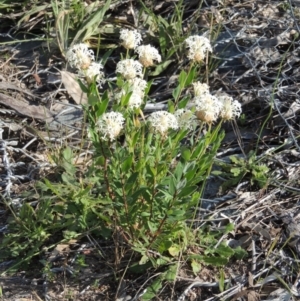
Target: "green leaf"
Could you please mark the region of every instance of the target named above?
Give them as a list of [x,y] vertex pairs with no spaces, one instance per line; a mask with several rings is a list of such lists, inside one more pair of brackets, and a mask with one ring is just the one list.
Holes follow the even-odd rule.
[[242,159],[234,155],[233,155],[229,157],[232,163],[238,164],[240,165],[244,165],[245,163],[246,162]]
[[147,255],[143,255],[139,262],[139,265],[143,265],[149,261],[149,257]]
[[153,167],[148,165],[147,164],[146,169],[148,173],[148,175],[149,175],[153,178],[155,178],[157,173],[156,169]]
[[181,179],[183,172],[184,167],[182,163],[180,162],[178,162],[175,169],[174,174],[175,178],[179,181]]
[[191,266],[194,274],[197,275],[201,269],[202,268],[201,264],[194,260],[191,261]]
[[78,82],[82,91],[87,94],[89,91],[88,87],[84,85],[80,79],[78,79]]
[[104,54],[101,58],[101,63],[104,67],[107,61],[109,57],[110,58],[113,51],[115,51],[115,48],[112,48],[110,49],[106,52]]
[[193,186],[189,186],[184,188],[179,192],[178,197],[179,198],[183,198],[187,196],[192,196],[193,192],[195,192],[198,188],[198,186],[194,185]]
[[185,86],[187,77],[187,73],[183,70],[180,72],[179,79],[179,83],[180,89],[183,89]]
[[148,217],[152,215],[148,212],[143,212],[139,215],[142,217]]
[[175,101],[176,100],[177,100],[181,92],[181,88],[182,87],[178,86],[173,90],[172,95]]
[[186,108],[187,103],[189,102],[190,98],[189,96],[185,97],[178,103],[178,109],[182,109]]
[[148,226],[148,229],[153,233],[155,233],[157,230],[157,226],[158,228],[157,224],[151,221],[147,220],[146,222]]
[[242,259],[248,256],[248,255],[247,251],[246,251],[239,246],[238,247],[234,249],[234,256],[238,259]]
[[195,77],[196,67],[193,67],[190,71],[188,75],[187,76],[185,86],[189,86],[193,81]]
[[219,287],[220,291],[223,292],[225,288],[225,274],[223,269],[221,269],[220,272]]
[[181,154],[182,158],[186,161],[189,161],[191,156],[191,152],[190,149],[189,149],[186,147],[182,147],[181,150]]
[[128,157],[122,162],[121,166],[122,172],[126,173],[131,169],[133,158],[134,157],[130,156]]
[[244,171],[239,167],[233,167],[235,168],[231,168],[230,171],[233,175],[235,177],[241,176],[242,175]]
[[140,173],[136,172],[130,175],[130,176],[127,180],[125,184],[126,193],[127,192],[129,192],[137,183],[138,185],[137,181],[139,176],[139,174]]
[[163,71],[165,71],[170,64],[174,62],[174,60],[167,60],[161,63],[156,66],[155,70],[149,73],[150,76],[156,76],[160,75]]
[[169,178],[169,184],[168,182],[169,189],[169,193],[171,196],[175,195],[176,191],[176,187],[175,178],[171,176]]
[[162,254],[166,251],[171,247],[172,243],[171,241],[162,239],[159,243],[158,247],[157,248],[158,252],[161,254]]
[[217,257],[209,257],[203,256],[203,262],[206,262],[204,263],[209,264],[215,266],[223,266],[227,264],[228,263],[228,259],[227,258]]
[[104,16],[106,12],[109,8],[110,6],[111,0],[106,0],[108,1],[105,1],[103,6],[100,8],[94,13],[84,22],[79,30],[78,29],[71,45],[72,46],[77,43],[84,41],[88,38],[89,38],[93,35],[95,30],[97,30],[97,29],[102,21]]
[[102,99],[102,100],[98,106],[97,115],[99,117],[105,113],[109,102],[109,100],[107,96],[107,91],[103,94]]
[[221,256],[226,258],[230,258],[234,253],[234,250],[230,247],[223,244],[220,244],[215,250],[216,254],[217,253]]
[[93,106],[99,103],[100,100],[99,99],[98,94],[97,94],[93,92],[89,94],[88,97],[88,104],[92,106]]
[[168,252],[169,250],[170,255],[174,257],[178,257],[181,251],[181,248],[177,245],[171,245],[173,246],[169,247]]
[[177,265],[174,264],[169,266],[167,271],[165,272],[164,279],[171,282],[175,281],[177,274]]
[[199,154],[203,154],[205,149],[206,148],[204,139],[201,139],[198,143],[191,156],[191,160],[196,159],[201,155]]
[[141,300],[146,301],[150,300],[156,296],[157,296],[159,291],[162,287],[162,280],[159,276],[147,289],[146,293],[143,296],[142,294]]
[[168,102],[168,110],[170,113],[174,113],[175,111],[175,109],[174,102],[170,100]]
[[225,232],[226,234],[229,233],[235,229],[233,228],[235,228],[233,223],[228,223],[225,228]]

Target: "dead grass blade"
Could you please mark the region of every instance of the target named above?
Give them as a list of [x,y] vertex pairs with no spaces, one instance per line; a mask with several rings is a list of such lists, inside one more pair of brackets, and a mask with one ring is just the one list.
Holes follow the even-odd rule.
[[76,79],[76,75],[67,71],[60,71],[62,80],[62,82],[64,85],[68,93],[78,105],[81,104],[86,104],[88,103],[88,99],[86,94],[82,91],[79,84]]
[[45,107],[40,105],[36,106],[37,105],[31,105],[25,101],[21,101],[7,95],[1,93],[0,96],[0,103],[4,105],[13,109],[20,114],[23,115],[30,117],[34,119],[39,119],[44,121],[51,122],[53,119],[52,113],[46,108]]

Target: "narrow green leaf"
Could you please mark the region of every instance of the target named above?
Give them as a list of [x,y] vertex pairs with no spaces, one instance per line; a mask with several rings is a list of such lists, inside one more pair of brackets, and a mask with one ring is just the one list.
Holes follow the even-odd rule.
[[178,109],[182,109],[186,108],[188,101],[189,103],[190,97],[188,96],[186,97],[184,97],[178,104]]
[[72,46],[77,43],[80,42],[84,41],[92,35],[93,33],[98,27],[103,20],[103,18],[106,12],[109,8],[111,3],[111,0],[106,0],[104,5],[100,8],[94,13],[84,22],[79,30],[78,29],[71,45]]
[[164,55],[162,56],[166,56],[167,50],[166,52],[167,46],[167,37],[165,27],[160,22],[159,27],[159,41],[161,53]]
[[156,76],[160,75],[163,71],[165,71],[170,64],[174,62],[174,60],[167,60],[163,62],[159,64],[158,64],[154,70],[155,71],[150,72],[149,75],[152,76]]
[[174,177],[170,176],[169,179],[169,184],[168,182],[169,189],[169,193],[171,196],[175,195],[176,191],[176,185]]
[[182,189],[178,195],[178,198],[183,198],[187,196],[191,196],[192,197],[193,192],[195,192],[198,188],[198,186],[194,185],[193,186],[189,186]]
[[128,157],[122,162],[121,166],[122,172],[126,173],[131,169],[133,158],[134,157],[130,156]]
[[182,178],[184,166],[183,165],[181,162],[178,162],[175,169],[174,174],[174,175],[178,182],[181,178]]
[[98,117],[104,114],[106,111],[109,101],[108,97],[107,99],[106,97],[99,105],[98,107],[97,114]]
[[185,86],[187,77],[187,73],[183,70],[180,72],[179,79],[179,83],[180,89],[183,89]]
[[188,75],[187,76],[185,84],[185,86],[189,86],[194,80],[195,77],[196,67],[193,67],[190,71]]
[[175,101],[176,100],[177,100],[180,94],[181,90],[180,86],[178,86],[173,90],[172,95]]
[[82,81],[79,79],[78,78],[78,82],[81,89],[84,93],[88,93],[89,91],[88,87],[84,85]]
[[225,274],[223,269],[221,269],[220,272],[219,287],[220,291],[223,292],[225,288]]

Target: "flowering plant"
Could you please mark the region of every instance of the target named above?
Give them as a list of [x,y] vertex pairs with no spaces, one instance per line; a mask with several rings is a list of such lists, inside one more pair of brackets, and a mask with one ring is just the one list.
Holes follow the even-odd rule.
[[[84,89],[88,93],[89,106],[84,107],[89,125],[88,138],[93,144],[94,150],[93,159],[87,177],[95,179],[91,192],[102,205],[94,211],[102,223],[102,229],[111,233],[118,241],[122,236],[122,241],[126,242],[142,255],[140,264],[150,261],[155,265],[159,262],[149,254],[150,249],[162,256],[167,253],[176,257],[178,247],[183,251],[189,244],[190,223],[196,216],[205,182],[210,172],[214,158],[224,135],[221,126],[222,120],[226,121],[238,117],[242,113],[240,104],[224,93],[212,95],[208,85],[194,80],[196,72],[193,64],[202,62],[205,55],[212,50],[208,39],[194,35],[186,40],[191,65],[188,72],[182,70],[178,85],[173,92],[174,99],[170,100],[165,110],[155,111],[147,116],[143,113],[150,85],[143,77],[148,68],[161,61],[161,57],[156,49],[149,45],[145,46],[141,45],[141,37],[137,31],[122,30],[120,37],[123,45],[127,50],[126,58],[118,63],[116,69],[117,79],[114,91],[99,92],[91,82],[92,77],[95,82],[103,81],[104,77],[100,67],[91,77],[87,71],[95,63],[93,54],[81,45],[69,50],[68,58],[71,65],[79,69],[79,76],[86,75],[85,81],[87,85]],[[128,53],[132,48],[138,53],[139,61],[129,58]],[[180,92],[192,86],[193,96],[182,96]]]

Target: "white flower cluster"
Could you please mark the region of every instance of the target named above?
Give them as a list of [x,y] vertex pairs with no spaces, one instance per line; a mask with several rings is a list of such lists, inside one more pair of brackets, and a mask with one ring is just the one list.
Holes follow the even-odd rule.
[[143,66],[137,61],[132,59],[126,59],[118,62],[116,69],[116,72],[121,74],[125,80],[131,80],[137,77],[141,77],[143,76],[142,71]]
[[95,59],[94,54],[92,50],[88,49],[87,45],[83,43],[79,43],[81,44],[77,44],[67,50],[66,54],[66,58],[68,61],[71,67],[81,70],[86,70]]
[[142,40],[141,35],[135,30],[122,29],[120,32],[120,36],[121,44],[127,49],[135,49],[139,57],[139,60],[130,59],[126,59],[119,61],[116,68],[116,72],[120,74],[129,84],[129,90],[127,91],[123,90],[116,95],[116,99],[120,102],[121,97],[127,93],[132,93],[129,100],[128,105],[129,109],[141,107],[145,94],[145,90],[147,86],[147,82],[143,78],[143,67],[149,67],[154,65],[154,61],[161,62],[161,57],[158,52],[155,48],[149,45],[143,45],[139,46]]
[[104,81],[104,73],[101,71],[103,68],[102,64],[94,62],[95,59],[93,51],[89,49],[86,44],[81,43],[73,46],[66,52],[66,58],[72,68],[77,68],[79,77],[85,78],[88,84],[92,83],[95,80],[100,86]]
[[207,84],[199,82],[195,82],[194,84],[193,82],[194,94],[197,97],[207,93],[209,93],[209,86]]
[[241,104],[236,100],[232,100],[234,99],[225,93],[219,93],[221,94],[217,94],[218,99],[220,100],[222,104],[222,108],[220,114],[221,118],[224,120],[231,120],[237,117],[240,117],[242,111]]
[[177,109],[179,110],[175,111],[174,115],[178,123],[179,128],[185,129],[189,129],[191,130],[197,125],[196,118],[195,114],[190,110],[186,109]]
[[150,45],[143,45],[139,46],[142,40],[142,38],[140,34],[135,30],[122,29],[120,32],[120,36],[121,44],[122,45],[127,49],[135,49],[139,57],[139,61],[142,65],[142,66],[146,68],[154,65],[154,61],[161,62],[161,57],[156,48]]
[[189,48],[188,53],[188,55],[187,55],[189,59],[195,62],[202,62],[204,59],[207,52],[212,52],[212,48],[209,39],[203,36],[193,35],[195,36],[191,36],[185,40],[186,45],[187,43],[187,48]]
[[210,124],[217,120],[222,107],[222,104],[217,97],[213,96],[209,93],[204,93],[203,95],[195,97],[194,100],[195,105],[196,109],[196,114],[198,118],[199,119],[204,122]]
[[[233,119],[240,116],[241,112],[242,112],[241,105],[237,100],[233,100],[233,98],[224,93],[214,95],[214,96],[210,94],[208,85],[204,83],[199,82],[195,82],[193,85],[194,93],[194,97],[191,103],[195,108],[197,118],[203,122],[210,124],[214,122],[220,117],[225,121]],[[206,56],[207,52],[212,52],[212,48],[209,39],[203,36],[194,35],[189,37],[185,40],[188,50],[188,58],[195,62],[202,62]]]
[[235,119],[233,118],[239,117],[242,111],[240,103],[225,93],[216,93],[216,95],[211,95],[209,91],[209,86],[206,84],[202,84],[199,82],[193,83],[194,89],[194,93],[195,97],[193,98],[192,102],[195,107],[196,113],[197,118],[203,122],[210,124],[216,121],[220,116],[224,121]]
[[134,49],[141,43],[142,39],[141,34],[136,31],[138,30],[134,30],[122,29],[120,32],[120,40],[122,41],[121,44],[124,48],[129,49]]
[[135,93],[140,95],[142,99],[144,97],[146,86],[147,88],[147,82],[144,80],[140,78],[135,78],[127,81],[129,82],[132,91]]
[[137,47],[135,51],[138,53],[139,57],[139,62],[146,68],[154,65],[154,61],[157,61],[159,64],[161,61],[161,57],[157,49],[153,47],[150,45],[144,45]]
[[197,125],[196,120],[195,114],[191,110],[185,109],[179,109],[172,114],[166,111],[158,111],[151,114],[148,119],[152,127],[156,133],[160,133],[163,137],[166,135],[169,129],[177,130],[178,129],[193,129]]
[[163,136],[165,136],[169,129],[173,129],[175,130],[179,128],[178,122],[175,116],[172,114],[166,111],[158,111],[151,114],[148,119],[155,132],[159,133]]
[[102,139],[104,140],[108,140],[112,141],[116,139],[116,138],[120,133],[123,127],[125,120],[122,114],[118,112],[111,112],[107,113],[104,113],[97,122],[99,131],[102,135]]

